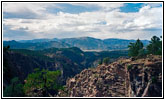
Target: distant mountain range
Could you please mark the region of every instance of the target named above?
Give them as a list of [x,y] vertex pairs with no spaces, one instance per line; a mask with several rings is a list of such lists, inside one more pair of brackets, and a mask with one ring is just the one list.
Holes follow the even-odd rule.
[[[8,41],[4,41],[3,44],[5,46],[10,45],[10,48],[15,49],[25,49],[36,50],[40,50],[54,47],[57,48],[62,48],[77,47],[81,49],[82,50],[102,50],[100,51],[107,50],[123,50],[128,48],[129,43],[137,41],[135,40],[118,39],[114,38],[105,39],[103,40],[90,37],[81,37],[79,38],[69,38],[59,39],[55,38],[51,39],[42,39],[26,40],[14,41],[16,40]],[[140,40],[143,42],[144,46],[145,46],[150,42],[147,40]]]

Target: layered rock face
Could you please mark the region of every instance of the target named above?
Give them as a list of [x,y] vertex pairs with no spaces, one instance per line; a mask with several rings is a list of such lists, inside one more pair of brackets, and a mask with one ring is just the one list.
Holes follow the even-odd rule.
[[84,70],[79,74],[78,74],[74,77],[67,80],[66,84],[66,88],[63,90],[59,91],[58,96],[60,96],[67,97],[65,96],[74,97],[161,97],[162,95],[162,60],[161,56],[156,56],[150,55],[145,58],[137,59],[126,59],[122,58],[108,65],[101,65],[95,68],[86,69]]
[[[128,77],[127,83],[129,87],[128,90],[128,96],[133,97],[161,97],[162,95],[162,60],[161,56],[154,56],[150,55],[145,59],[139,59],[130,63],[130,65],[127,65],[127,69]],[[130,68],[128,67],[130,66]]]

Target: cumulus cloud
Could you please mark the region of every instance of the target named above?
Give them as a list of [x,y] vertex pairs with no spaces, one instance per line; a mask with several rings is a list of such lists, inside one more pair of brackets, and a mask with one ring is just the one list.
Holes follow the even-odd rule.
[[117,9],[124,6],[124,3],[108,3],[100,2],[98,3],[72,3],[70,4],[75,5],[87,7],[97,7],[102,8],[99,10],[108,11],[112,10]]
[[[101,8],[100,10],[91,12],[85,12],[73,14],[64,12],[52,13],[47,12],[47,7],[57,8],[61,8],[58,5],[54,4],[30,4],[16,4],[10,3],[12,4],[7,4],[3,5],[3,12],[10,13],[19,14],[23,14],[31,12],[31,15],[33,12],[33,14],[38,17],[28,19],[26,18],[4,18],[3,21],[4,26],[9,26],[8,30],[13,31],[20,30],[24,31],[29,34],[29,37],[25,36],[24,39],[35,38],[55,38],[53,37],[61,38],[72,37],[89,36],[97,38],[105,39],[106,38],[114,38],[137,39],[137,38],[144,39],[150,39],[151,36],[158,32],[160,36],[161,35],[162,25],[162,7],[155,6],[148,4],[145,5],[141,8],[140,8],[139,12],[128,13],[124,12],[120,12],[119,8],[125,5],[121,3],[107,4],[109,3],[88,3],[78,4],[74,3],[71,5],[87,6],[85,7],[93,6],[97,6]],[[7,39],[11,38],[12,40],[12,37],[5,35]],[[5,32],[4,30],[4,34],[6,34]],[[15,35],[17,35],[16,32]]]
[[61,9],[63,8],[55,4],[47,3],[4,3],[3,6],[3,11],[6,15],[6,13],[12,15],[17,16],[15,17],[24,18],[22,19],[27,18],[36,18],[40,19],[38,18],[43,18],[47,16],[47,14],[50,14],[47,12],[47,8],[51,8],[49,7],[56,8],[61,8]]

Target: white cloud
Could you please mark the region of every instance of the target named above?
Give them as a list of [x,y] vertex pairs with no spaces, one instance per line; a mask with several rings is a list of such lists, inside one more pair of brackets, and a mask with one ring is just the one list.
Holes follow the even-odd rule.
[[96,5],[100,7],[104,10],[106,11],[113,10],[113,9],[123,7],[125,5],[122,3],[110,3],[112,4],[104,3],[97,3]]
[[22,17],[22,18],[26,18],[26,16],[33,16],[33,18],[43,18],[47,16],[47,14],[49,15],[48,11],[47,13],[47,8],[51,7],[54,8],[61,8],[62,10],[62,7],[57,6],[59,5],[48,3],[4,3],[3,6],[3,12],[7,13],[14,14],[22,16],[23,15],[27,15]]
[[6,6],[4,4],[4,12],[13,13],[25,13],[32,12],[36,14],[39,18],[31,19],[21,19],[16,18],[4,19],[3,21],[4,25],[9,26],[10,26],[10,30],[18,30],[20,29],[25,31],[29,33],[29,34],[33,34],[33,38],[49,38],[60,37],[58,38],[67,37],[92,36],[93,37],[105,39],[103,38],[116,38],[135,39],[139,38],[144,39],[150,39],[151,36],[155,34],[156,31],[150,31],[153,30],[159,30],[159,33],[160,32],[162,25],[162,7],[151,7],[150,5],[146,5],[139,10],[139,12],[129,13],[120,12],[119,7],[123,6],[123,4],[108,4],[100,3],[102,4],[96,3],[98,4],[73,4],[76,5],[89,6],[93,5],[98,6],[102,8],[102,10],[90,12],[84,12],[77,14],[75,14],[60,12],[56,14],[52,14],[47,12],[46,8],[52,6],[56,6],[52,4],[31,4],[23,5],[19,4],[18,3],[17,8],[15,4],[10,4]]
[[70,4],[75,5],[87,7],[97,7],[101,8],[101,10],[107,11],[117,9],[124,6],[124,3],[108,3],[100,2],[98,3],[72,3]]

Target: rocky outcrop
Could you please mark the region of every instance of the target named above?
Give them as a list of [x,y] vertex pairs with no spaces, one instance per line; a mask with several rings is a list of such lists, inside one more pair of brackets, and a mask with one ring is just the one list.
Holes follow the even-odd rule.
[[155,56],[149,55],[147,58],[143,59],[139,59],[135,61],[130,63],[130,65],[127,65],[128,69],[127,67],[128,78],[128,82],[127,84],[129,85],[128,92],[128,96],[135,97],[161,97],[162,95],[162,60],[161,56]]
[[61,96],[66,97],[66,96],[73,97],[160,97],[162,94],[162,60],[161,56],[156,56],[150,55],[145,58],[137,59],[126,59],[122,58],[108,65],[101,65],[95,68],[86,69],[72,78],[68,79],[66,83],[66,87],[64,90],[60,90],[57,96]]

